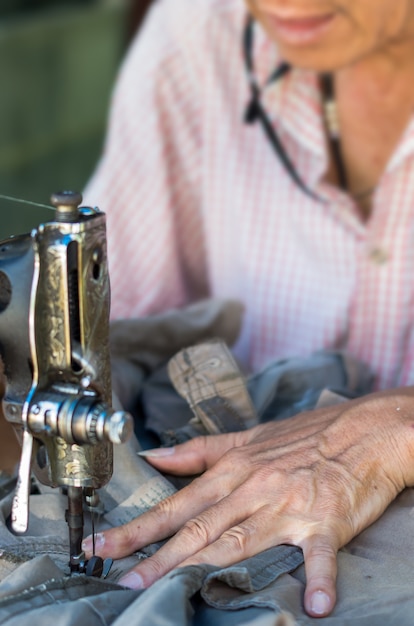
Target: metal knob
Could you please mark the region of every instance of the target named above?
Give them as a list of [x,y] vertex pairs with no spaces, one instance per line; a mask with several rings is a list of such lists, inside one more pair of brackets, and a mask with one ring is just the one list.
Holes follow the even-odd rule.
[[66,405],[69,410],[61,412],[61,418],[59,418],[60,434],[66,441],[70,442],[72,438],[75,443],[86,443],[95,445],[99,442],[108,441],[114,444],[119,444],[124,443],[131,437],[133,430],[133,420],[130,414],[123,411],[116,411],[105,404],[98,402],[88,406],[89,402],[86,398],[85,400],[79,403],[73,411],[70,406]]
[[117,411],[105,422],[104,431],[109,441],[115,444],[125,443],[131,437],[133,430],[133,420],[129,413],[122,411]]
[[125,443],[132,434],[134,426],[132,417],[129,413],[122,411],[116,411],[105,403],[98,400],[94,397],[78,395],[69,397],[49,394],[37,394],[37,401],[30,406],[28,417],[29,430],[38,435],[42,433],[59,437],[68,443],[96,445],[100,442],[110,442],[114,444]]
[[52,194],[50,199],[51,203],[56,209],[56,221],[63,222],[76,222],[79,217],[78,207],[82,202],[82,193],[66,190],[68,191],[63,191]]

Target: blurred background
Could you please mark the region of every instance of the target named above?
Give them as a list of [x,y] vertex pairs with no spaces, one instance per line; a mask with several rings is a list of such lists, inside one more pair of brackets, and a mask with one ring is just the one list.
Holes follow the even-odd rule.
[[[118,67],[131,39],[137,31],[152,0],[0,0],[0,193],[48,205],[51,192],[63,189],[82,190],[92,172],[101,152],[111,92]],[[0,198],[0,238],[25,232],[52,215],[45,209],[21,205]]]

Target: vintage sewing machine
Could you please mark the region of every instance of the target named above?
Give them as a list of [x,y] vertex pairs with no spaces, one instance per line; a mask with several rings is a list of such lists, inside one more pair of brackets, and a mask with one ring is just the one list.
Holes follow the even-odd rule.
[[42,484],[67,490],[68,500],[66,519],[69,529],[70,569],[72,573],[101,574],[106,565],[97,556],[87,562],[81,548],[84,525],[83,507],[96,508],[99,498],[96,491],[110,480],[113,469],[113,445],[126,441],[132,432],[132,419],[127,413],[111,409],[111,384],[109,350],[109,317],[110,293],[107,267],[105,215],[97,209],[81,207],[82,195],[70,191],[52,195],[51,201],[55,208],[54,219],[44,223],[27,235],[19,235],[0,242],[0,354],[3,361],[6,385],[3,401],[4,415],[16,431],[22,447],[20,466],[11,517],[11,528],[16,533],[24,533],[27,529],[32,470]]

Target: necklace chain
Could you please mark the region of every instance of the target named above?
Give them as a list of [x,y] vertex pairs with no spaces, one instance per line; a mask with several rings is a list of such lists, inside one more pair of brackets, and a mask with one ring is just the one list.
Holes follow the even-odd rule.
[[362,191],[353,193],[349,188],[346,166],[343,158],[341,146],[341,139],[339,119],[335,97],[332,76],[327,74],[321,76],[322,99],[324,119],[330,142],[333,157],[341,188],[349,194],[355,201],[359,201],[367,199],[375,192],[376,186],[371,187]]

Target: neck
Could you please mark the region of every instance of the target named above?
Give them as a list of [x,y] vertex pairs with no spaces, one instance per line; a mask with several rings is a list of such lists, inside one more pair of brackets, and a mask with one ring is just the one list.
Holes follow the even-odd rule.
[[410,59],[407,53],[408,47],[393,50],[391,53],[368,57],[331,75],[335,103],[336,121],[339,138],[335,139],[335,134],[329,124],[326,93],[325,88],[325,114],[328,132],[331,142],[331,179],[348,191],[363,208],[365,217],[370,213],[370,198],[365,195],[376,187],[414,111],[414,47],[410,43]]
[[414,91],[414,35],[395,43],[391,43],[384,49],[368,55],[348,66],[334,72],[335,82],[339,84],[343,81],[353,83],[357,89],[362,89],[366,96],[381,98],[392,98],[395,85],[404,84]]

